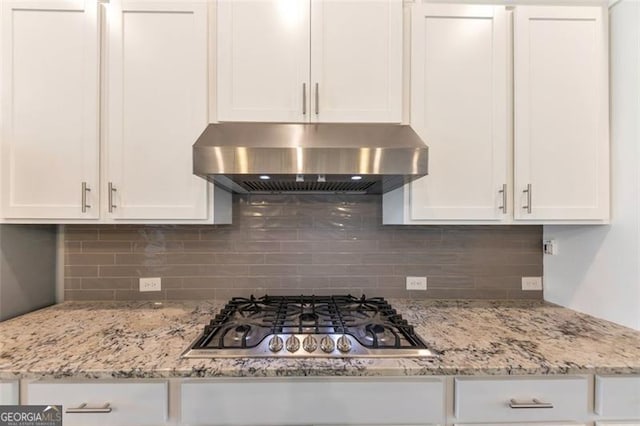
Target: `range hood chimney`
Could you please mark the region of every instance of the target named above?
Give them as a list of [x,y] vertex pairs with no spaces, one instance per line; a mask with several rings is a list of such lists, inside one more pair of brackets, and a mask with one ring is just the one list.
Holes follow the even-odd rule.
[[240,193],[280,193],[284,192],[307,193],[382,193],[392,190],[427,174],[428,168],[428,148],[409,125],[373,123],[353,123],[290,124],[243,122],[209,124],[193,146],[194,173],[230,191]]

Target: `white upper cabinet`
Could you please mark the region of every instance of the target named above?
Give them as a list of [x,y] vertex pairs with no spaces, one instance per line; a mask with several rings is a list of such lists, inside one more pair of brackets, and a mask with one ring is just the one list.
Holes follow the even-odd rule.
[[99,214],[99,147],[98,143],[99,47],[98,3],[94,0],[59,1],[55,0],[31,1],[5,0],[1,2],[2,12],[2,69],[2,164],[2,216],[6,218],[23,218],[84,219],[97,218]]
[[402,113],[402,2],[397,0],[311,0],[311,82],[312,120],[322,122],[400,122]]
[[110,217],[117,219],[207,219],[208,182],[192,173],[192,145],[208,123],[207,12],[207,4],[201,1],[146,2],[119,0],[111,0],[109,7],[108,58],[106,81],[108,105],[105,119],[108,125],[106,134],[107,174],[104,186]]
[[606,8],[589,6],[516,6],[513,13],[503,6],[428,4],[418,3],[412,6],[411,67],[411,124],[429,146],[429,175],[384,196],[383,223],[426,224],[432,223],[471,224],[513,223],[566,224],[607,223],[609,216],[608,77]]
[[514,27],[515,135],[515,219],[520,220],[563,220],[582,221],[607,220],[609,215],[608,75],[607,42],[607,26],[603,19],[603,9],[599,7],[523,7],[516,7]]
[[219,0],[217,10],[217,120],[222,121],[314,122],[401,122],[402,82],[402,0],[249,0],[245,1]]
[[510,186],[507,173],[508,156],[507,113],[507,46],[508,34],[505,7],[461,5],[425,4],[414,8],[412,27],[411,97],[411,124],[429,146],[429,175],[411,183],[410,215],[412,220],[485,220],[498,221],[504,218],[508,208],[507,197]]
[[219,0],[217,8],[217,120],[222,121],[249,121],[294,122],[305,121],[309,114],[309,27],[310,5],[308,0]]

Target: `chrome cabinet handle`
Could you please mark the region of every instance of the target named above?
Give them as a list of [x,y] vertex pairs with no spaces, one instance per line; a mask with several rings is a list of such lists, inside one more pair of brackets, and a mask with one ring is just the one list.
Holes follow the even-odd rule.
[[527,210],[527,213],[530,214],[532,213],[532,186],[531,184],[527,184],[527,189],[523,190],[524,191],[522,192],[527,194],[527,205],[523,206],[522,208]]
[[302,86],[302,111],[303,115],[306,115],[307,111],[306,105],[307,103],[306,87],[306,83],[303,83]]
[[108,182],[108,196],[109,210],[108,208],[109,213],[112,213],[115,208],[117,207],[115,203],[114,202],[114,194],[117,190],[114,186],[112,182]]
[[319,113],[319,83],[316,82],[315,85],[315,114],[318,115]]
[[79,407],[73,408],[69,408],[64,411],[68,414],[75,413],[111,413],[112,409],[110,403],[106,403],[101,407],[87,407],[87,403],[81,403]]
[[502,205],[498,207],[503,211],[503,214],[507,214],[507,184],[502,184],[502,189],[498,191],[502,196]]
[[81,188],[82,194],[81,202],[82,206],[81,208],[83,213],[85,213],[89,207],[90,209],[92,205],[87,204],[87,193],[91,191],[91,189],[87,186],[87,182],[82,182]]
[[534,398],[530,401],[519,401],[515,399],[510,399],[509,407],[513,409],[525,409],[550,408],[554,408],[553,404],[548,402],[544,402]]

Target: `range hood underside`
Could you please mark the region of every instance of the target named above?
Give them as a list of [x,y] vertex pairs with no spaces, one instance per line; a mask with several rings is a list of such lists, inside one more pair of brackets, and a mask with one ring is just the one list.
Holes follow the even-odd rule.
[[250,193],[265,194],[282,193],[313,194],[333,194],[337,193],[354,194],[381,194],[400,187],[414,179],[409,177],[394,175],[361,175],[361,180],[353,180],[351,175],[269,175],[270,179],[266,180],[259,178],[263,175],[240,174],[242,175],[206,175],[202,177],[222,188],[235,193]]

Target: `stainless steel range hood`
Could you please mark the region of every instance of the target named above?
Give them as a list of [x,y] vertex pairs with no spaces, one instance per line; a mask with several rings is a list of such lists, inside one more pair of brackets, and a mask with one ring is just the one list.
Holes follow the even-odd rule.
[[316,192],[335,193],[381,193],[389,191],[427,174],[428,168],[428,148],[410,126],[394,124],[335,124],[331,123],[313,124],[295,124],[229,122],[209,125],[193,146],[194,173],[230,191],[242,193]]

